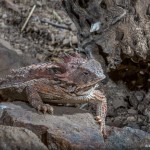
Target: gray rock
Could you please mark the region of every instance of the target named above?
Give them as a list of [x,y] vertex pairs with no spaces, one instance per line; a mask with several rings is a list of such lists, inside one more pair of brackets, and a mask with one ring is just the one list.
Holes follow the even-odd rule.
[[131,105],[136,109],[138,105],[139,102],[138,101],[134,94],[134,92],[129,93],[131,94],[129,98],[130,105]]
[[0,77],[2,77],[9,73],[10,69],[18,68],[19,67],[23,67],[30,64],[34,62],[37,62],[29,57],[26,58],[25,56],[21,56],[17,54],[13,48],[9,45],[9,43],[4,41],[0,39]]
[[25,150],[48,150],[48,149],[34,133],[29,130],[24,128],[14,127],[0,125],[0,149],[3,150],[18,150],[16,149]]
[[113,122],[113,126],[119,127],[122,126],[123,123],[126,118],[121,116],[116,116],[118,117],[115,117]]
[[61,33],[56,35],[55,38],[56,42],[59,43],[63,41],[67,35],[67,32],[63,32]]
[[149,91],[146,95],[143,101],[143,102],[145,105],[149,105],[150,103],[150,89]]
[[73,36],[72,39],[72,44],[77,44],[78,42],[77,36]]
[[139,104],[137,108],[139,112],[140,111],[142,113],[143,113],[145,109],[145,105],[142,103],[140,104]]
[[129,114],[133,114],[131,115],[137,114],[137,111],[134,109],[132,108],[127,110]]
[[142,101],[145,95],[145,92],[143,91],[136,91],[135,94],[135,96],[139,102]]
[[124,107],[119,107],[116,112],[117,112],[117,117],[118,115],[121,116],[122,115],[123,116],[127,115],[127,109]]
[[144,114],[148,117],[149,121],[148,121],[150,124],[150,106],[149,106],[145,109]]
[[53,150],[58,149],[56,150],[71,149],[84,149],[88,150],[88,149],[92,150],[99,149],[101,144],[104,143],[103,137],[100,133],[99,126],[95,121],[92,115],[91,115],[85,111],[82,111],[78,109],[69,107],[57,106],[59,107],[54,107],[54,111],[55,113],[54,115],[44,114],[46,115],[36,113],[35,109],[31,108],[27,105],[24,103],[19,102],[21,103],[13,103],[15,104],[9,103],[1,103],[1,105],[6,106],[10,107],[9,108],[3,109],[3,111],[2,115],[0,119],[0,124],[7,125],[11,125],[19,127],[24,127],[31,130],[32,131],[42,139],[44,138],[45,139],[45,143],[47,143],[48,148]]
[[137,115],[137,121],[139,124],[146,125],[147,123],[147,116],[141,115]]
[[135,122],[136,121],[136,117],[134,116],[130,116],[128,117],[127,118],[127,122]]
[[107,112],[108,110],[107,115],[107,116],[112,117],[116,116],[116,114],[115,110],[113,106],[109,106]]
[[8,17],[7,14],[3,14],[2,17],[4,19],[6,19]]
[[76,31],[77,31],[76,27],[73,22],[71,25],[71,30],[75,32]]
[[129,127],[125,127],[121,129],[119,128],[109,128],[110,131],[108,132],[110,133],[108,138],[105,142],[105,145],[103,149],[108,150],[134,150],[145,149],[149,147],[150,147],[150,134],[146,132],[142,131],[138,129],[133,129]]
[[63,40],[63,46],[69,46],[70,44],[70,39],[67,38]]
[[[29,136],[27,140],[22,140],[22,138],[17,141],[24,146],[30,139],[36,143],[32,135],[33,132],[42,140],[49,150],[62,150],[66,149],[79,150],[81,149],[90,150],[100,149],[105,150],[120,150],[141,149],[150,146],[150,134],[146,132],[137,129],[133,129],[128,127],[122,128],[111,127],[107,127],[107,133],[108,135],[106,140],[104,141],[102,136],[99,131],[99,126],[95,122],[92,115],[91,115],[85,111],[76,108],[59,106],[54,106],[54,115],[44,114],[39,113],[33,108],[29,107],[26,103],[20,102],[15,102],[11,103],[0,103],[0,110],[1,114],[0,119],[0,124],[26,128],[32,131],[31,134],[26,134]],[[13,141],[13,137],[9,136],[10,141]],[[2,140],[7,142],[4,137]],[[12,147],[17,145],[15,142]],[[24,134],[20,133],[19,135],[21,136]],[[20,131],[23,128],[19,128]],[[121,116],[120,121],[122,117]],[[119,122],[119,117],[118,120]]]
[[119,99],[115,99],[113,102],[113,105],[115,109],[119,108],[120,107],[127,107],[127,103],[122,99],[118,100]]
[[135,129],[140,129],[140,126],[135,122],[131,122],[127,124],[127,126]]
[[121,83],[119,83],[116,85],[113,81],[109,80],[108,82],[103,88],[106,94],[108,101],[108,105],[111,104],[113,105],[115,109],[122,106],[122,107],[126,107],[127,106],[127,102],[124,100],[128,97],[126,96],[129,96],[129,92],[127,88]]

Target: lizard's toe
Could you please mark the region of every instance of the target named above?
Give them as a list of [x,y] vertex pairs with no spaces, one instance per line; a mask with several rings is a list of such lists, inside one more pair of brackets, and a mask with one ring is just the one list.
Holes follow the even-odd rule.
[[48,104],[43,104],[38,106],[38,111],[43,112],[45,114],[46,113],[53,114],[53,107]]
[[45,105],[48,105],[47,108],[47,113],[52,114],[53,114],[53,107],[51,106],[47,104]]
[[95,119],[98,124],[100,124],[102,120],[100,116],[96,116]]
[[107,135],[106,131],[105,126],[102,121],[102,118],[100,116],[96,116],[95,118],[96,122],[100,125],[100,131],[103,135],[104,139],[108,138],[107,137]]

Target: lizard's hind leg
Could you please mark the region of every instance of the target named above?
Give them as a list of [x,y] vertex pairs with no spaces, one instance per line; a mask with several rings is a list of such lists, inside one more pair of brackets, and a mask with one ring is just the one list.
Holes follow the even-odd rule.
[[48,104],[44,104],[40,96],[33,85],[29,86],[27,86],[26,89],[27,98],[29,102],[33,107],[39,111],[44,112],[42,113],[47,113],[45,112],[52,114],[53,114],[53,107]]
[[94,95],[97,100],[96,113],[96,118],[97,122],[101,124],[101,128],[100,129],[104,136],[107,136],[106,132],[105,121],[107,110],[107,103],[106,98],[100,91],[96,90],[95,89]]

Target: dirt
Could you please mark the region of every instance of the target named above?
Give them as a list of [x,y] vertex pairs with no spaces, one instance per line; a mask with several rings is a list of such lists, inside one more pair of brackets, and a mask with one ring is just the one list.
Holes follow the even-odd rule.
[[[76,30],[75,26],[66,14],[62,9],[59,3],[59,1],[46,1],[48,0],[42,1],[35,1],[37,2],[27,0],[21,1],[13,1],[15,5],[19,10],[19,14],[14,7],[12,10],[11,8],[7,6],[7,1],[3,0],[1,3],[0,8],[0,38],[5,40],[9,42],[18,54],[22,55],[31,56],[32,58],[36,58],[39,62],[48,61],[52,56],[56,56],[60,53],[65,52],[69,52],[73,51],[73,48],[77,45]],[[21,33],[21,28],[22,28],[26,20],[29,13],[35,4],[36,4],[36,6],[35,10],[32,15],[32,16],[27,25]],[[62,28],[57,28],[47,23],[43,23],[42,20],[45,20],[50,21],[56,24],[60,24],[70,29],[71,30],[60,29]]]

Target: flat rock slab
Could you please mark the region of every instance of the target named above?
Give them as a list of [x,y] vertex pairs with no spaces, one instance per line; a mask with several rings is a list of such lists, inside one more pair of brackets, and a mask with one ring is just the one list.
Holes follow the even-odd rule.
[[40,140],[33,132],[27,129],[23,128],[13,127],[0,125],[0,150],[18,150],[16,149],[25,150],[48,150],[48,149]]
[[[19,102],[21,103],[1,103],[1,104],[0,108],[4,108],[5,109],[1,109],[1,113],[0,124],[5,125],[9,125],[19,127],[24,127],[32,131],[46,144],[48,148],[53,150],[58,149],[56,150],[73,149],[81,149],[92,150],[99,149],[100,147],[104,142],[103,136],[100,133],[99,127],[95,122],[93,116],[85,111],[82,111],[76,108],[59,106],[54,107],[54,111],[56,113],[53,115],[38,113],[33,109],[24,103]],[[71,112],[71,115],[68,115],[69,112]]]
[[133,129],[129,127],[120,128],[112,127],[107,127],[107,131],[108,135],[107,139],[104,140],[99,130],[99,126],[96,123],[92,115],[85,111],[75,108],[71,107],[55,106],[54,109],[54,115],[38,113],[35,109],[31,107],[27,104],[23,102],[15,102],[11,103],[0,103],[0,124],[3,125],[19,127],[23,127],[28,129],[35,133],[43,143],[47,146],[49,150],[93,150],[97,149],[106,150],[119,150],[142,149],[150,149],[150,133],[148,133],[138,129]]

